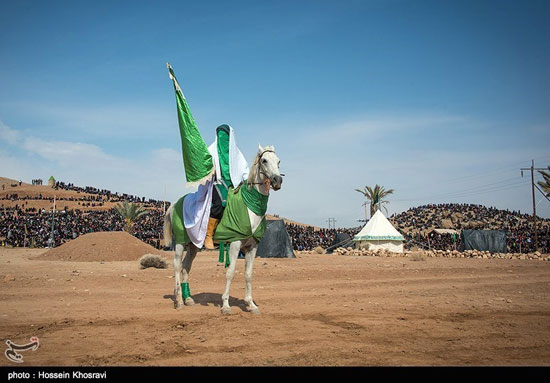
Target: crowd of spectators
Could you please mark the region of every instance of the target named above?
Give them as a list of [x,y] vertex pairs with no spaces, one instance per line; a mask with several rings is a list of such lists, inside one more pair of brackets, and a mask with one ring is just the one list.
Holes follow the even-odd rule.
[[305,226],[288,223],[285,225],[291,239],[292,245],[294,250],[302,251],[303,250],[311,250],[319,246],[325,249],[333,244],[337,234],[340,233],[347,233],[351,238],[360,231],[361,227],[356,228],[336,229],[322,229],[314,230],[314,228],[310,226]]
[[[106,231],[123,231],[125,222],[115,209],[100,211],[65,210],[53,213],[44,209],[22,210],[16,207],[0,209],[0,240],[3,244],[18,247],[57,247],[70,240],[75,239],[81,235],[93,232]],[[133,235],[145,242],[157,248],[161,248],[161,242],[163,219],[162,209],[150,209],[148,214],[136,221],[133,228]]]
[[[530,252],[535,251],[535,238],[533,228],[533,219],[532,215],[512,210],[505,210],[473,204],[429,204],[412,208],[402,213],[392,215],[389,220],[404,236],[407,242],[413,241],[423,247],[444,250],[448,249],[461,248],[461,239],[459,234],[453,241],[452,234],[440,234],[432,231],[437,228],[453,229],[459,232],[464,229],[501,230],[506,231],[507,245],[508,252],[521,252]],[[537,216],[538,226],[537,231],[539,250],[545,253],[550,253],[550,219],[543,219]]]
[[457,234],[443,233],[439,233],[432,231],[424,235],[418,232],[408,233],[403,233],[405,241],[404,247],[410,249],[416,247],[425,249],[442,250],[460,250],[462,245],[461,235]]
[[[0,209],[0,241],[13,246],[29,246],[42,247],[51,246],[53,226],[53,244],[57,246],[86,233],[100,231],[118,231],[124,229],[124,222],[115,209],[99,211],[86,211],[85,205],[94,206],[108,200],[113,202],[125,199],[149,207],[148,214],[136,222],[134,228],[134,236],[158,248],[162,245],[163,219],[162,202],[116,193],[89,187],[81,188],[58,182],[55,187],[91,194],[83,197],[83,209],[71,210],[65,209],[54,214],[50,211],[26,207],[26,199],[50,199],[40,195],[33,197],[20,197],[15,193],[4,196],[3,199],[21,200],[21,206]],[[392,215],[389,221],[404,235],[406,248],[416,247],[445,250],[450,249],[462,249],[460,230],[470,228],[506,231],[508,252],[529,252],[535,250],[535,240],[532,223],[532,216],[518,211],[511,211],[470,204],[431,204],[412,208],[404,212]],[[347,233],[352,239],[362,227],[338,229],[316,229],[312,227],[288,223],[286,225],[294,250],[313,250],[317,245],[325,249],[333,244],[338,233]],[[550,219],[539,219],[538,236],[539,251],[550,253]],[[456,229],[456,234],[436,232],[436,228]],[[65,200],[74,201],[73,197],[69,197]]]
[[[504,210],[472,204],[452,204],[430,204],[412,208],[402,213],[392,215],[389,220],[405,237],[404,246],[409,249],[415,247],[427,249],[447,250],[462,249],[462,239],[460,233],[462,229],[506,230],[507,246],[508,252],[532,252],[536,250],[532,219],[532,215],[512,210]],[[333,244],[337,233],[347,233],[352,239],[362,228],[326,229],[315,230],[311,227],[292,224],[286,224],[287,230],[291,238],[294,250],[311,250],[318,246],[326,248]],[[550,219],[537,218],[539,223],[537,233],[539,250],[545,253],[550,253]],[[456,233],[435,232],[440,228],[453,229]]]
[[117,192],[114,193],[106,189],[99,189],[91,186],[79,187],[71,183],[66,184],[66,183],[59,181],[55,183],[54,189],[59,189],[75,191],[78,193],[84,193],[96,195],[96,200],[99,200],[111,202],[120,202],[124,200],[135,203],[146,203],[146,207],[154,207],[161,208],[164,202],[153,199],[147,199],[144,197],[139,197],[124,193],[120,194]]
[[[60,196],[55,198],[57,203],[61,203],[63,201],[67,201],[78,202],[83,206],[99,207],[104,205],[104,200],[100,196],[90,195],[83,196],[76,197],[66,197]],[[54,202],[54,197],[44,196],[40,193],[37,195],[28,196],[30,195],[20,195],[17,193],[11,193],[0,197],[0,200],[20,201],[26,205],[29,201],[46,200],[52,203]]]

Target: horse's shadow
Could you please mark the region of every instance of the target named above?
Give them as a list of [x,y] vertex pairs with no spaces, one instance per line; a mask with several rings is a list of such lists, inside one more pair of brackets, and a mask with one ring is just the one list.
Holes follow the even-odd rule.
[[[207,306],[212,305],[216,307],[222,307],[222,294],[216,293],[200,293],[192,295],[192,297],[196,304],[199,304],[203,306]],[[244,300],[236,298],[229,296],[229,305],[232,307],[238,307],[243,311],[247,311],[247,305]],[[164,295],[163,299],[171,299],[175,306],[176,300],[174,293],[169,295]]]

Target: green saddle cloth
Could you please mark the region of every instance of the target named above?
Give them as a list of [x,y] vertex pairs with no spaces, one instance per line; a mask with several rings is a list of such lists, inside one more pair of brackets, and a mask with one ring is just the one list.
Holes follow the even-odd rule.
[[[242,189],[246,187],[245,184],[235,192],[233,188],[229,189],[227,195],[227,204],[223,216],[216,229],[214,236],[215,241],[227,243],[238,241],[253,237],[258,243],[265,233],[266,225],[265,215],[256,230],[253,233],[247,208],[242,196]],[[172,215],[172,228],[176,244],[186,244],[191,242],[184,226],[183,213],[183,203],[186,196],[182,196],[175,204]]]
[[178,200],[174,206],[172,213],[172,229],[176,245],[177,244],[186,244],[190,242],[189,237],[184,226],[183,211],[183,203],[185,195]]
[[242,196],[242,189],[247,186],[245,184],[235,192],[233,188],[229,188],[227,196],[227,205],[225,209],[224,214],[216,229],[213,240],[228,243],[242,240],[253,237],[258,243],[265,233],[266,225],[266,220],[264,215],[260,224],[253,233],[252,230],[247,208]]

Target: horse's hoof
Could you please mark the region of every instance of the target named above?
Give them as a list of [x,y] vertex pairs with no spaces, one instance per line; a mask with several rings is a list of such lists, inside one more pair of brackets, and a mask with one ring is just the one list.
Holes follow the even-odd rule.
[[231,313],[231,308],[229,307],[222,307],[221,312],[224,315],[230,315]]
[[185,299],[184,304],[187,306],[191,306],[195,305],[195,304],[194,300],[190,297],[189,297]]
[[175,309],[180,310],[182,309],[184,305],[182,304],[184,303],[175,303],[174,306]]
[[249,308],[251,307],[248,308],[249,312],[250,312],[256,315],[259,315],[260,314],[260,310],[256,307],[257,308]]

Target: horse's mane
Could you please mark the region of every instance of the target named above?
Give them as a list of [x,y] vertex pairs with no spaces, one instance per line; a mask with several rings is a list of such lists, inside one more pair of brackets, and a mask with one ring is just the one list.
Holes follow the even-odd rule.
[[265,146],[262,151],[258,151],[256,155],[252,165],[246,182],[249,189],[253,186],[254,181],[255,182],[258,172],[259,166],[259,159],[261,154],[267,150],[275,151],[274,146]]

